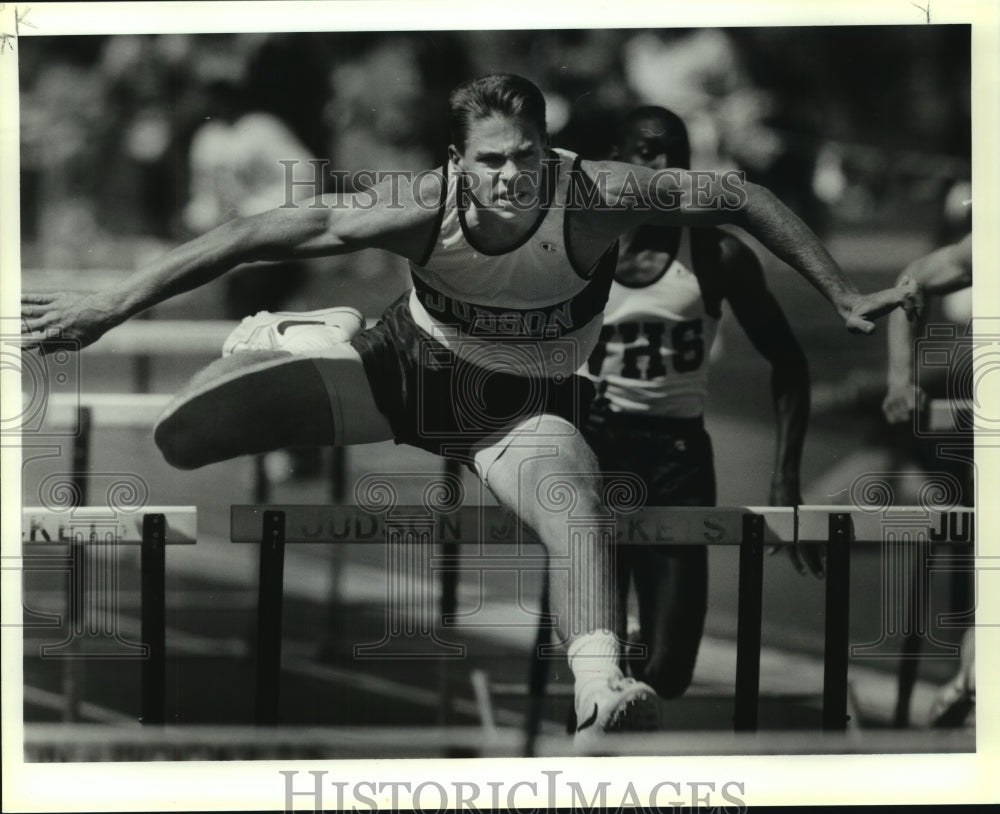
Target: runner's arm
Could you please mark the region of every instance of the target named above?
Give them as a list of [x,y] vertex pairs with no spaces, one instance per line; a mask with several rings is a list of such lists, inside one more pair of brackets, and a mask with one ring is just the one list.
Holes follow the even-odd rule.
[[731,236],[722,238],[721,255],[724,279],[724,293],[736,318],[759,353],[770,363],[772,370],[771,387],[777,425],[775,460],[771,489],[772,505],[796,505],[801,502],[800,485],[800,464],[809,415],[810,401],[809,371],[806,357],[778,303],[766,286],[760,262],[749,247]]
[[[775,458],[769,497],[770,505],[794,506],[802,504],[800,467],[810,408],[810,379],[807,359],[776,299],[767,288],[759,260],[751,249],[730,234],[719,242],[724,294],[736,318],[757,350],[772,365],[771,388],[776,420]],[[809,572],[819,577],[824,573],[822,550],[817,547],[786,546],[793,565],[800,574]]]
[[[907,421],[914,410],[921,410],[927,396],[914,382],[914,343],[923,322],[909,322],[897,314],[891,314],[888,327],[888,349],[887,394],[881,406],[887,421],[892,424]],[[925,296],[940,296],[969,286],[972,282],[972,240],[970,234],[958,243],[941,248],[911,263],[900,276],[916,281]]]
[[381,248],[406,257],[419,257],[430,239],[435,215],[434,206],[415,205],[412,190],[402,191],[382,186],[349,195],[327,195],[251,216],[238,218],[170,251],[132,274],[119,286],[88,294],[61,292],[46,294],[22,294],[22,348],[36,347],[45,337],[46,331],[59,328],[61,340],[71,340],[65,347],[83,347],[95,341],[106,331],[142,311],[173,296],[205,284],[242,263],[310,258],[348,253],[365,248]]

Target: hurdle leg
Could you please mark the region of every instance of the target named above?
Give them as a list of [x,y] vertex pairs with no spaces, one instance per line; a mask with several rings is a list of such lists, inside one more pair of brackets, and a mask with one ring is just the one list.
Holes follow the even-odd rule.
[[147,652],[141,666],[141,723],[146,724],[163,724],[166,720],[165,676],[166,670],[165,647],[165,517],[162,513],[143,516],[143,538],[140,558],[141,582],[140,598],[141,608],[141,636]]
[[764,516],[745,513],[743,517],[743,535],[740,549],[736,678],[734,720],[734,730],[739,731],[756,731],[758,723],[762,613]]
[[[345,620],[346,615],[341,581],[344,567],[345,557],[343,547],[335,544],[328,549],[328,568],[330,579],[330,587],[326,602],[326,622],[323,628],[318,645],[318,659],[336,661],[343,659],[343,654],[349,650],[348,635]],[[334,446],[329,449],[330,455],[329,471],[331,504],[335,506],[343,505],[346,493],[347,448],[342,446]]]
[[[74,539],[71,545],[72,570],[71,575],[69,618],[70,628],[70,640],[85,635],[87,598],[88,564],[84,542]],[[87,406],[79,406],[79,432],[74,439],[71,450],[72,458],[71,468],[73,489],[78,506],[86,506],[88,502],[88,487],[89,455],[92,427],[92,409]],[[67,722],[78,721],[84,666],[81,660],[67,657],[62,663],[63,720]]]
[[[457,608],[457,594],[458,572],[457,566],[442,570],[441,579],[440,619],[454,618]],[[450,659],[441,659],[438,664],[438,688],[439,694],[438,717],[438,724],[443,726],[450,722],[452,709],[451,696],[448,685],[451,672]],[[459,553],[459,546],[453,541],[441,542],[441,556],[449,562],[457,564]]]
[[[454,567],[442,569],[441,576],[440,620],[443,625],[445,619],[453,618],[457,610],[458,560],[460,553],[459,546],[453,541],[441,542],[441,555],[448,563],[454,563]],[[438,664],[438,687],[439,691],[438,724],[443,726],[450,723],[452,709],[451,696],[448,685],[452,670],[449,659],[441,659]],[[444,469],[445,478],[456,478],[460,480],[462,476],[462,465],[456,460],[445,458]]]
[[928,559],[926,550],[921,546],[917,546],[916,563],[907,561],[912,569],[906,582],[906,594],[904,602],[904,611],[902,653],[899,661],[897,677],[897,698],[894,714],[893,725],[898,728],[905,728],[909,726],[912,694],[917,680],[919,664],[918,658],[922,648],[923,635],[927,632],[923,628],[922,622],[929,621],[918,618],[925,604],[920,601],[924,583],[920,575],[927,574]]
[[256,659],[255,722],[259,725],[275,725],[278,721],[281,659],[282,609],[285,530],[285,512],[265,510],[259,560]]
[[548,678],[549,659],[545,655],[551,643],[551,629],[549,625],[550,611],[549,570],[546,569],[543,582],[539,622],[536,631],[536,638],[531,657],[529,677],[529,706],[526,721],[524,757],[535,757],[535,745],[540,728]]
[[823,703],[823,730],[828,731],[844,731],[847,724],[847,685],[849,654],[849,629],[850,549],[853,535],[850,515],[845,513],[832,513],[829,517],[829,530],[827,552]]

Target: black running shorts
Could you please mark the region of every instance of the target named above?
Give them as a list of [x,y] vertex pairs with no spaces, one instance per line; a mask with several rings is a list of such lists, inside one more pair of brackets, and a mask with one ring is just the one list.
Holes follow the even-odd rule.
[[409,310],[409,291],[387,309],[376,325],[350,340],[350,344],[359,352],[376,405],[388,420],[397,443],[405,443],[437,454],[470,463],[476,450],[490,446],[527,419],[544,414],[559,416],[577,428],[582,427],[595,392],[590,380],[574,375],[560,379],[532,378],[491,370],[466,362],[416,325]]

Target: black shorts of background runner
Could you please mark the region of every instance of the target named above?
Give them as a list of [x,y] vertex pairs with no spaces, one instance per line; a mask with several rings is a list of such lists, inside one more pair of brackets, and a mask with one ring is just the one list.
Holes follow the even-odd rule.
[[[635,583],[641,630],[640,643],[646,645],[647,657],[622,658],[636,677],[650,684],[663,699],[681,696],[691,682],[707,609],[707,547],[702,545],[624,545],[617,548],[616,570],[619,607],[616,617],[620,636],[627,636],[626,601],[630,577]],[[640,477],[647,487],[647,506],[714,506],[717,500],[712,445],[701,418],[683,419],[609,413],[600,414],[597,408],[584,435],[596,453],[602,472],[630,472]]]

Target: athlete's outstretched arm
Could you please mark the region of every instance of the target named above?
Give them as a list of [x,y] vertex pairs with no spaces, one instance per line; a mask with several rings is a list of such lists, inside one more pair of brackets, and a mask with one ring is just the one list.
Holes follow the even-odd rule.
[[[810,379],[807,359],[776,299],[767,288],[760,262],[752,250],[734,237],[727,235],[720,243],[720,266],[723,276],[723,292],[735,316],[754,346],[772,366],[771,386],[776,422],[775,458],[769,497],[770,505],[794,506],[802,504],[800,471],[802,454],[810,410]],[[801,573],[808,571],[819,577],[824,573],[822,553],[819,547],[787,546],[794,567]]]
[[414,188],[401,190],[388,184],[350,195],[326,195],[248,217],[238,218],[170,251],[134,273],[119,286],[88,294],[66,292],[22,295],[22,348],[32,348],[45,338],[46,329],[59,327],[62,339],[78,342],[81,347],[92,343],[111,328],[138,313],[177,294],[197,288],[241,264],[254,261],[298,259],[341,254],[365,248],[381,248],[406,257],[418,257],[429,241],[435,215],[433,186],[440,183],[432,176],[424,186],[427,206],[414,200]]
[[[914,382],[914,344],[922,322],[909,322],[897,314],[891,314],[888,328],[888,355],[887,392],[882,408],[887,421],[894,424],[908,420],[914,409],[921,409],[927,396]],[[940,296],[972,285],[972,238],[971,234],[957,243],[943,247],[911,263],[899,277],[915,281],[925,296]]]
[[699,226],[729,223],[743,228],[779,258],[793,267],[828,299],[853,332],[871,333],[875,327],[872,320],[902,306],[908,313],[920,309],[920,292],[911,281],[905,280],[894,288],[863,295],[831,257],[811,229],[766,188],[744,181],[737,173],[722,174],[671,169],[658,171],[619,162],[583,162],[583,173],[592,175],[603,196],[602,204],[609,214],[602,219],[622,233],[644,222],[668,225]]

